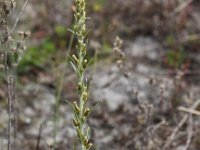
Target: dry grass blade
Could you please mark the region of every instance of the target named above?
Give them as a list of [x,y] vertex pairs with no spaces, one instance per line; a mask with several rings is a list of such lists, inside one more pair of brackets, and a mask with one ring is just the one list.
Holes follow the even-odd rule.
[[10,32],[12,34],[16,27],[18,23],[21,16],[22,15],[25,8],[29,1],[30,0],[26,0],[17,18],[15,21],[14,25]]
[[191,113],[189,116],[188,124],[188,128],[187,131],[188,129],[187,133],[188,131],[187,141],[185,146],[183,150],[187,150],[188,149],[192,139],[193,133],[193,117]]
[[[168,138],[163,148],[163,150],[169,149],[167,148],[170,146],[174,139],[176,135],[179,130],[184,124],[187,120],[188,120],[189,116],[187,113],[182,119],[180,122],[169,137]],[[192,105],[191,109],[195,109],[200,103],[200,99],[198,100]]]
[[191,3],[194,1],[192,0],[186,0],[186,1],[179,5],[174,11],[174,13],[177,13],[181,11]]
[[177,110],[188,113],[195,115],[200,116],[200,111],[195,110],[193,109],[189,109],[181,106],[177,108]]

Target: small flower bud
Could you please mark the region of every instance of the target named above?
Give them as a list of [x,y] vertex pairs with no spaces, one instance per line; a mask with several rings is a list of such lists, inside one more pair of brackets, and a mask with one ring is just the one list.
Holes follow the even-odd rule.
[[15,8],[16,6],[16,2],[13,0],[11,0],[11,8]]
[[88,144],[88,139],[85,137],[84,136],[83,142],[85,146]]
[[77,32],[77,26],[75,24],[74,28],[74,31]]
[[118,55],[119,55],[120,58],[124,58],[125,56],[124,52],[120,51]]
[[83,92],[82,97],[82,98],[85,102],[86,100],[87,102],[88,96],[87,92]]
[[83,68],[85,69],[87,66],[87,60],[86,58],[83,62]]
[[86,53],[86,44],[84,42],[82,45],[82,51],[85,55]]
[[30,37],[31,33],[30,31],[26,31],[28,32],[23,32],[24,39],[25,38]]
[[81,82],[79,82],[77,86],[77,89],[79,93],[82,91],[83,87]]
[[27,47],[23,45],[21,48],[22,50],[26,50],[27,48]]
[[80,109],[77,104],[78,103],[74,102],[74,108],[77,113],[80,113]]
[[118,47],[114,47],[113,50],[114,53],[119,53],[120,49]]
[[78,127],[79,125],[79,123],[74,119],[73,118],[73,123],[75,127]]
[[73,4],[71,8],[74,13],[76,12],[76,8]]
[[84,112],[84,116],[87,118],[89,116],[90,110],[88,107]]
[[54,147],[54,143],[52,139],[50,139],[46,142],[49,148],[53,148]]
[[23,31],[19,31],[18,34],[19,35],[21,36],[25,33]]
[[72,57],[74,61],[74,62],[78,64],[79,60],[77,59],[76,55],[73,54]]
[[117,60],[116,64],[117,62],[117,67],[120,68],[124,67],[123,66],[123,61],[121,60]]
[[92,143],[88,143],[86,146],[87,149],[90,149],[92,147]]
[[78,19],[80,17],[80,13],[77,12],[76,15]]

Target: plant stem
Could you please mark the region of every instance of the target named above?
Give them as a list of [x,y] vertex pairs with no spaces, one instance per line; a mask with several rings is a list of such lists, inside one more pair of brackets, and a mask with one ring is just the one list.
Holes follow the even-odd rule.
[[72,55],[72,59],[71,63],[76,73],[77,77],[77,92],[79,96],[79,103],[77,104],[76,100],[74,103],[74,117],[73,121],[77,134],[77,136],[81,144],[81,149],[84,150],[88,150],[92,147],[92,143],[89,142],[89,137],[88,132],[89,126],[85,132],[86,123],[86,119],[87,121],[90,111],[89,107],[88,109],[86,105],[86,104],[88,97],[88,90],[87,81],[85,78],[84,73],[88,64],[88,60],[86,59],[87,49],[87,43],[85,38],[86,36],[86,1],[84,0],[75,0],[75,15],[74,13],[75,20],[74,31],[73,31],[77,39],[77,43],[76,47],[77,53],[76,55]]
[[[54,126],[53,133],[54,143],[53,147],[54,145],[53,149],[55,150],[56,141],[57,129],[57,118],[59,117],[58,115],[60,104],[60,100],[63,89],[63,88],[65,73],[64,69],[62,70],[61,71],[61,75],[59,76],[58,83],[56,87],[57,91],[56,89],[56,99],[54,107],[54,115],[53,122]],[[75,34],[71,35],[68,48],[67,49],[67,58],[68,58],[71,51],[72,45],[74,39],[74,35]],[[66,63],[64,63],[64,67],[67,68],[68,64]],[[55,65],[54,68],[57,68]]]

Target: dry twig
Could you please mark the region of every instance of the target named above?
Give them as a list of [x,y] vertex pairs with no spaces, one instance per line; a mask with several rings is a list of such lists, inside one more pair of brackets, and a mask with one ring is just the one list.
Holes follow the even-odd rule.
[[11,30],[10,33],[12,34],[15,29],[16,28],[20,18],[23,13],[23,12],[25,8],[28,3],[29,0],[26,0],[18,16],[15,21],[14,25]]
[[193,109],[189,109],[181,106],[177,108],[177,110],[188,113],[195,115],[200,116],[200,111],[195,110]]
[[186,131],[188,131],[187,135],[188,133],[186,145],[185,146],[183,150],[187,150],[188,149],[191,142],[191,141],[193,134],[193,118],[192,114],[189,115],[188,126],[188,130]]
[[[163,148],[163,150],[165,150],[170,146],[174,139],[176,135],[179,130],[184,124],[187,120],[189,116],[187,113],[182,119],[180,122],[169,137],[168,138]],[[195,109],[200,103],[200,99],[198,100],[192,105],[191,109]]]
[[186,7],[194,1],[192,0],[187,0],[181,4],[176,8],[175,9],[173,13],[178,13],[184,9]]

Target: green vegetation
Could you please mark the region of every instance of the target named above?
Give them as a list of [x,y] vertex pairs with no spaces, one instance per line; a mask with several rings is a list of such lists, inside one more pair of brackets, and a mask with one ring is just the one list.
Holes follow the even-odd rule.
[[20,62],[19,64],[18,71],[26,71],[30,69],[30,67],[41,67],[47,62],[49,57],[55,52],[56,52],[56,48],[54,43],[51,41],[47,39],[39,46],[35,46],[28,48],[28,49],[25,54],[23,58]]
[[86,69],[89,61],[86,59],[87,51],[87,41],[86,37],[87,33],[86,24],[86,1],[84,0],[75,0],[75,15],[74,13],[75,21],[74,30],[72,31],[75,35],[77,39],[77,43],[76,47],[77,53],[73,55],[72,56],[71,63],[74,70],[77,76],[77,92],[79,96],[79,101],[74,101],[73,106],[74,117],[73,122],[75,128],[77,133],[77,137],[79,140],[81,144],[81,149],[84,150],[88,150],[92,147],[92,143],[90,141],[90,131],[89,127],[86,126],[86,122],[88,118],[91,111],[91,109],[87,106],[88,94],[88,89],[87,80],[84,75]]

